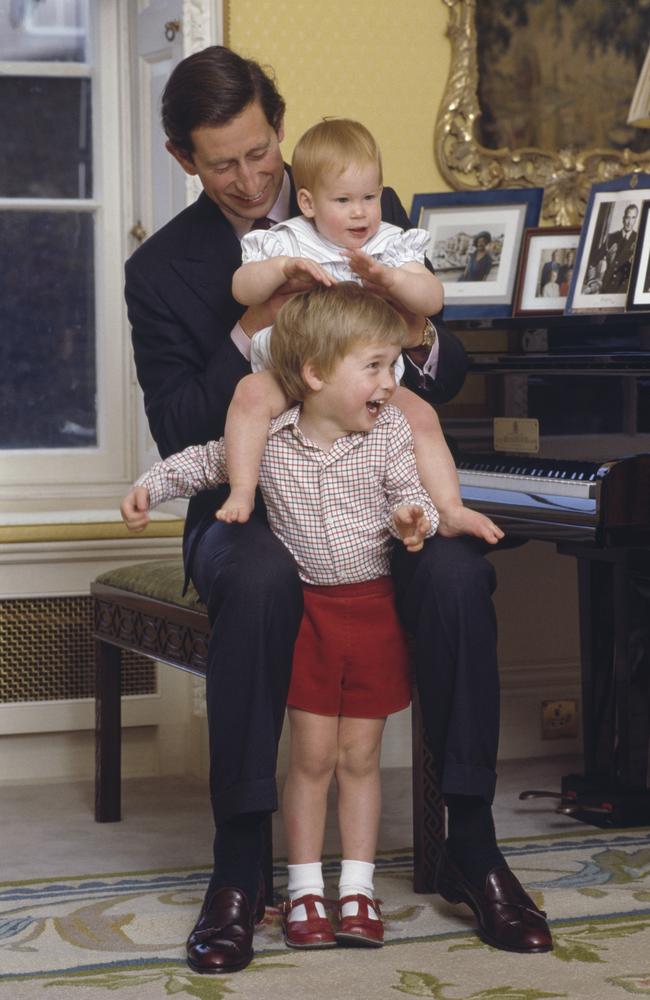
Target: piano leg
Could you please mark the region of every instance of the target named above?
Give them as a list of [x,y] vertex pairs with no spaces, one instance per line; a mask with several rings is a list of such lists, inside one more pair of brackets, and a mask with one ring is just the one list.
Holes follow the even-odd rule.
[[616,744],[614,698],[615,665],[616,661],[615,646],[614,579],[616,568],[609,559],[604,561],[594,560],[576,553],[577,563],[579,601],[584,770],[587,777],[599,775],[615,777],[614,749]]
[[584,775],[567,775],[562,782],[562,810],[593,824],[626,826],[650,822],[649,759],[650,739],[650,551],[635,549],[600,549],[566,543],[558,545],[558,552],[577,558],[580,618]]

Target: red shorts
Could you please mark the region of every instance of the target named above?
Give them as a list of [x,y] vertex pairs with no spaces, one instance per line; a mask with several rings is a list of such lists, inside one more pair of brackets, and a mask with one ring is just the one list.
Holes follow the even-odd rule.
[[393,582],[389,576],[355,584],[327,586],[304,585],[304,614],[294,649],[292,675],[288,698],[289,706],[320,715],[368,718],[383,718],[406,707],[410,702],[411,681],[406,641],[395,607]]

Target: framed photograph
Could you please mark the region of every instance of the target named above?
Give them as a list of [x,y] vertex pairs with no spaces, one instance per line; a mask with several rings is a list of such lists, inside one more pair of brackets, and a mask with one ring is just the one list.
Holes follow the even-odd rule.
[[524,236],[520,258],[520,264],[514,303],[513,315],[519,316],[563,313],[574,269],[581,227],[548,227],[527,229]]
[[525,229],[537,226],[544,192],[542,188],[528,188],[446,192],[433,194],[418,194],[414,196],[411,214],[412,224],[429,232],[430,240],[428,256],[444,287],[445,299],[444,318],[451,319],[509,317],[511,313],[520,247]]
[[650,200],[650,174],[634,173],[609,181],[592,185],[577,252],[576,263],[565,309],[565,314],[604,313],[621,313],[625,311],[633,261],[636,253],[640,221],[644,204]]
[[633,311],[637,310],[650,311],[650,226],[649,222],[650,210],[650,201],[645,201],[642,207],[636,251],[633,263],[626,304],[626,309]]

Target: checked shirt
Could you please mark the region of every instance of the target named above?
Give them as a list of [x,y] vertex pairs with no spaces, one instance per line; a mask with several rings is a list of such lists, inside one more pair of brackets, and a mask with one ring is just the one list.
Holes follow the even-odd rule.
[[[392,525],[392,511],[404,504],[420,505],[431,522],[430,536],[438,526],[438,514],[417,475],[411,430],[401,411],[389,405],[382,408],[370,433],[355,432],[338,439],[327,453],[307,439],[298,426],[300,407],[296,406],[272,421],[260,468],[259,483],[272,529],[294,556],[303,582],[317,585],[331,585],[362,582],[388,575],[392,537],[398,537]],[[148,489],[151,508],[173,497],[186,497],[228,481],[224,445],[222,439],[191,447],[156,464],[135,483]]]

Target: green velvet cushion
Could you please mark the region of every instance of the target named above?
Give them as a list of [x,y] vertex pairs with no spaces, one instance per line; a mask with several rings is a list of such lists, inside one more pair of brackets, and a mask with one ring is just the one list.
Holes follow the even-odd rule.
[[204,607],[191,583],[185,595],[182,594],[184,582],[184,569],[181,559],[169,560],[151,561],[110,570],[98,576],[96,582],[114,587],[199,611],[206,611]]

